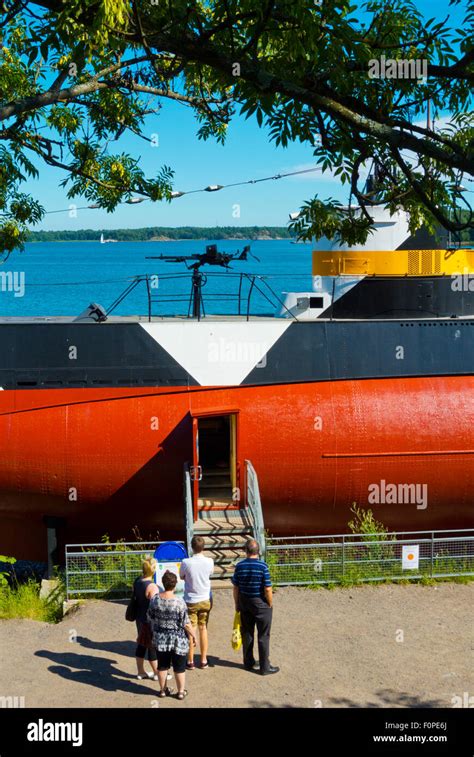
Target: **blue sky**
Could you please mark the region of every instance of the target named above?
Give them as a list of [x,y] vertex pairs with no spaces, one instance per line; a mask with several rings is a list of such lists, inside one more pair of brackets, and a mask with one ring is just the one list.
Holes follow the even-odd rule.
[[[236,115],[229,128],[225,146],[219,145],[212,139],[205,142],[195,137],[198,126],[191,109],[174,102],[163,101],[163,107],[158,115],[147,119],[144,133],[148,136],[158,134],[159,144],[156,148],[135,136],[124,136],[119,143],[111,143],[111,152],[125,151],[135,156],[141,156],[141,163],[147,175],[152,177],[164,163],[175,171],[174,189],[183,191],[195,189],[212,184],[223,184],[260,178],[278,173],[307,168],[314,164],[311,147],[295,143],[285,149],[270,143],[266,129],[259,128],[254,118],[247,120]],[[347,190],[338,180],[319,172],[252,185],[181,197],[169,203],[144,202],[135,206],[119,206],[112,215],[101,210],[77,211],[77,218],[70,218],[68,212],[46,215],[37,229],[64,229],[140,227],[144,226],[287,225],[289,213],[298,209],[304,201],[318,194],[322,200],[330,196],[347,201]],[[65,208],[73,201],[77,206],[88,204],[79,198],[69,201],[59,183],[66,175],[61,170],[41,166],[39,179],[31,182],[28,188],[41,202],[47,211]],[[437,0],[436,5],[426,0],[418,0],[417,6],[429,17],[435,14],[440,20],[449,14],[458,24],[464,14],[461,6],[450,7],[448,0]],[[239,205],[240,217],[235,216]]]
[[[260,129],[253,118],[248,120],[237,116],[230,125],[225,146],[219,145],[213,140],[204,141],[197,139],[196,132],[199,127],[190,108],[174,102],[164,102],[160,113],[155,117],[147,119],[144,134],[149,137],[157,133],[159,144],[155,147],[135,136],[129,136],[110,146],[111,152],[124,150],[141,157],[141,164],[148,176],[153,176],[164,163],[175,171],[174,188],[181,191],[197,189],[212,184],[224,184],[270,176],[278,173],[307,168],[315,163],[310,146],[292,144],[287,149],[277,148],[269,140],[265,129]],[[45,216],[40,228],[56,229],[137,227],[150,225],[165,226],[195,225],[199,226],[230,225],[286,225],[289,212],[298,209],[304,200],[320,191],[325,198],[339,189],[339,182],[329,177],[323,177],[320,171],[301,177],[290,177],[255,185],[225,189],[215,193],[194,194],[163,203],[146,202],[135,206],[120,206],[112,215],[100,210],[78,211],[77,218],[69,218],[68,212]],[[61,170],[46,168],[41,170],[41,179],[31,184],[31,189],[40,199],[46,209],[53,210],[68,207],[69,203],[88,204],[78,200],[69,201],[63,188],[57,186],[64,176]],[[240,205],[240,218],[233,216],[237,211],[235,205]]]

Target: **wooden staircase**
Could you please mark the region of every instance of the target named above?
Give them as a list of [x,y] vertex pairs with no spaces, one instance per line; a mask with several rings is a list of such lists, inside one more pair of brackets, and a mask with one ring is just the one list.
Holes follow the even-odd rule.
[[214,486],[209,498],[200,498],[197,509],[193,510],[193,503],[189,463],[184,464],[184,496],[186,543],[188,551],[191,555],[191,540],[194,535],[201,535],[205,541],[205,554],[214,560],[215,568],[213,581],[218,582],[232,577],[236,563],[245,556],[245,543],[248,538],[255,538],[258,542],[263,555],[265,547],[264,524],[257,475],[250,461],[246,460],[246,487],[245,506],[236,507],[234,502],[230,503],[224,502],[218,503],[221,493],[220,489],[223,483],[216,474],[213,482]]
[[209,469],[204,473],[200,484],[200,497],[198,501],[198,507],[201,512],[202,509],[209,510],[214,508],[221,509],[225,509],[235,504],[232,498],[232,489],[231,484],[230,469],[217,469]]
[[222,511],[200,510],[198,519],[194,524],[194,535],[201,535],[205,541],[205,549],[204,554],[214,560],[215,568],[213,580],[231,578],[236,563],[245,556],[245,543],[249,537],[253,537],[253,530],[246,509],[240,510]]

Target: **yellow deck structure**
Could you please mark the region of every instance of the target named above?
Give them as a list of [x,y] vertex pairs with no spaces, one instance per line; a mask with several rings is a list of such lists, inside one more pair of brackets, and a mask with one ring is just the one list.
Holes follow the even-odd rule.
[[437,249],[433,250],[423,249],[424,250],[364,251],[343,250],[333,251],[313,251],[312,268],[313,276],[337,276],[342,275],[359,276],[417,276],[450,275],[474,272],[474,250],[468,249],[444,250]]

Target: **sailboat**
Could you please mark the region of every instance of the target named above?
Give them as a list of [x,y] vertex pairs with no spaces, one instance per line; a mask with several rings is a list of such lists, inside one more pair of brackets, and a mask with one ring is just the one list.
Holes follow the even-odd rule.
[[100,238],[100,242],[101,244],[108,243],[114,243],[118,241],[118,240],[110,238],[106,239],[105,240],[104,235],[102,232]]

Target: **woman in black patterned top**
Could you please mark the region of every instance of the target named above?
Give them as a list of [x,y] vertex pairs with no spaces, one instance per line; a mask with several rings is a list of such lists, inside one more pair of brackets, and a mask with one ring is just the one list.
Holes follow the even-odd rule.
[[[143,560],[142,567],[142,576],[137,578],[134,583],[133,590],[137,603],[137,615],[136,622],[138,638],[137,637],[136,658],[138,675],[138,679],[151,678],[158,681],[157,658],[156,651],[153,646],[145,646],[140,639],[142,634],[143,628],[147,623],[147,613],[150,600],[154,594],[158,594],[158,588],[155,583],[154,579],[156,568],[156,561],[153,557]],[[152,673],[146,673],[144,667],[144,661],[147,654],[152,669]]]
[[196,637],[188,616],[187,607],[183,599],[175,596],[174,591],[178,580],[176,575],[170,571],[166,571],[161,578],[165,591],[154,596],[150,601],[147,617],[151,627],[154,645],[157,651],[158,659],[158,672],[160,687],[159,697],[163,697],[172,693],[166,686],[166,678],[168,670],[172,663],[177,686],[177,698],[181,700],[186,696],[185,681],[186,660],[189,649],[189,636],[196,642]]

